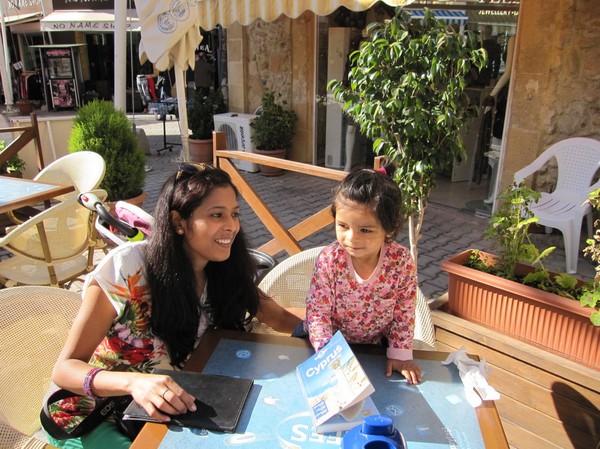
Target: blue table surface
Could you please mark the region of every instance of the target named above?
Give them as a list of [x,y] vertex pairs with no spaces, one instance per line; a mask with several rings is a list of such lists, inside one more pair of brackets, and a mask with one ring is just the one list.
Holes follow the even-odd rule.
[[22,198],[45,192],[58,188],[60,186],[36,182],[31,182],[16,178],[4,177],[0,177],[0,205],[4,205],[22,199]]
[[[343,433],[321,435],[313,432],[307,403],[302,395],[295,370],[296,366],[313,353],[309,348],[226,339],[221,339],[202,372],[251,378],[255,381],[235,434],[231,434],[174,426],[170,426],[159,448],[164,449],[175,447],[181,449],[239,446],[248,449],[283,448],[294,448],[303,449],[340,447]],[[371,354],[356,354],[376,390],[371,397],[381,414],[393,417],[395,426],[403,433],[409,449],[460,448],[485,449],[475,411],[466,401],[462,382],[454,365],[443,366],[440,361],[417,360],[424,372],[422,384],[410,386],[401,375],[395,373],[389,378],[385,377],[385,357]]]

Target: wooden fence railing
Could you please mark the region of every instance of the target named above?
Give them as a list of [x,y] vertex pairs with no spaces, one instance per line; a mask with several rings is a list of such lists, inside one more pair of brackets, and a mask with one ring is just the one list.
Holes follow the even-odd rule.
[[[347,172],[273,157],[233,150],[226,150],[226,134],[222,132],[215,132],[213,136],[214,164],[229,173],[241,194],[274,238],[257,249],[272,256],[284,249],[289,255],[297,254],[303,249],[298,242],[333,223],[333,218],[330,213],[330,207],[328,206],[287,230],[235,166],[233,160],[240,160],[283,169],[289,171],[331,180],[340,181],[346,176]],[[382,158],[378,157],[375,161],[375,166],[379,168]]]
[[43,158],[40,136],[36,114],[33,113],[30,115],[31,119],[31,125],[27,126],[10,127],[6,128],[0,128],[0,133],[11,133],[20,132],[21,134],[4,149],[0,154],[0,165],[6,162],[10,159],[26,146],[29,142],[33,140],[36,148],[38,171],[41,171],[45,166]]

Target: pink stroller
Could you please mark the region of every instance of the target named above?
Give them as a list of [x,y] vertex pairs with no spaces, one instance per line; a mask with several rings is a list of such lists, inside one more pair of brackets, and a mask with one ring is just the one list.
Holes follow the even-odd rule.
[[[118,201],[115,205],[114,215],[109,212],[109,208],[103,204],[95,194],[88,192],[79,195],[79,202],[88,209],[97,213],[95,228],[108,245],[117,246],[134,241],[141,241],[149,236],[154,220],[152,216],[140,208],[124,201]],[[256,284],[260,283],[262,279],[278,262],[268,254],[254,249],[249,249],[251,254],[257,266],[257,273]]]

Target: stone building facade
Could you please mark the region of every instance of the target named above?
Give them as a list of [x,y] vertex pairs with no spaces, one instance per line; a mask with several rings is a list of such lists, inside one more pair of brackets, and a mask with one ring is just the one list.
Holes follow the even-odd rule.
[[[503,162],[500,167],[499,188],[504,188],[511,183],[514,172],[531,162],[551,144],[569,137],[590,137],[600,140],[600,31],[599,0],[528,0],[521,2],[503,143]],[[284,16],[269,24],[259,20],[246,28],[236,24],[228,28],[227,33],[230,110],[238,112],[254,111],[260,104],[260,98],[264,89],[271,89],[281,93],[283,98],[299,115],[298,132],[289,158],[301,162],[312,162],[312,151],[314,144],[315,100],[316,96],[314,88],[317,17],[312,12],[306,12],[294,21]],[[553,187],[556,171],[551,167],[537,177],[536,183],[546,189]]]
[[[600,0],[528,0],[521,2],[517,34],[515,59],[509,101],[509,109],[505,126],[506,145],[504,149],[504,160],[501,178],[501,189],[511,183],[514,172],[531,162],[553,143],[571,137],[588,137],[600,140],[600,31]],[[551,190],[556,178],[556,167],[549,167],[537,176],[536,184],[542,188]]]

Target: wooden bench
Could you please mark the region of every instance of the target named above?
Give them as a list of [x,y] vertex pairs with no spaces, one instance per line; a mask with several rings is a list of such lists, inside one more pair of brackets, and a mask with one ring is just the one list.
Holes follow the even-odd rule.
[[488,378],[490,384],[500,392],[501,398],[496,403],[510,447],[522,449],[536,448],[555,449],[595,449],[600,447],[600,372],[520,341],[467,321],[442,311],[434,310],[432,316],[436,331],[436,350],[453,351],[465,346],[467,351],[486,359],[491,368]]

